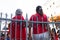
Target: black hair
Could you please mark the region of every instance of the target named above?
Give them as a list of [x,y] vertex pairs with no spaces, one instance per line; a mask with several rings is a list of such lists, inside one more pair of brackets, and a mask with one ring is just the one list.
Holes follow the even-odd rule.
[[56,32],[55,28],[52,28],[52,30],[56,36]]
[[57,33],[60,33],[60,30],[58,30]]
[[41,6],[37,6],[36,8],[36,12],[38,12],[39,8],[43,9],[42,8]]

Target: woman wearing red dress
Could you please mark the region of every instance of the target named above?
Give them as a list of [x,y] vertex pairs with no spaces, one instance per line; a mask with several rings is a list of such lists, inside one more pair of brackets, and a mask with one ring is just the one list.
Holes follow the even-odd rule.
[[[16,40],[14,39],[18,40],[23,39],[21,40],[26,40],[26,33],[25,22],[21,21],[16,21],[18,22],[13,21],[8,25],[9,29],[9,33],[11,37],[9,37],[13,40]],[[23,18],[21,9],[17,9],[16,12],[16,16],[15,16],[11,19],[23,20],[24,20],[24,16]]]
[[55,28],[52,28],[51,35],[51,40],[58,40],[58,36],[56,32]]

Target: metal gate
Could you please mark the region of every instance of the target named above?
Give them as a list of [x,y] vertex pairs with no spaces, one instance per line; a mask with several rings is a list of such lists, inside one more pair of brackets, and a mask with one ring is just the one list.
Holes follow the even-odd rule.
[[[8,37],[7,33],[9,30],[7,31],[6,28],[10,22],[11,23],[12,21],[15,21],[15,23],[18,21],[18,22],[21,22],[20,26],[22,26],[22,21],[26,23],[26,40],[34,40],[34,38],[33,38],[34,36],[33,36],[34,34],[33,34],[33,23],[36,23],[37,24],[37,28],[39,23],[43,23],[42,25],[42,29],[45,28],[43,26],[44,23],[48,23],[48,24],[55,24],[55,23],[60,23],[60,22],[43,22],[43,21],[42,22],[38,21],[38,18],[37,18],[37,21],[34,21],[32,20],[32,21],[30,21],[28,20],[28,15],[26,14],[26,19],[25,20],[12,19],[12,15],[11,15],[11,19],[6,18],[8,17],[6,13],[5,18],[2,17],[3,15],[2,13],[0,13],[0,40],[1,40],[1,35],[3,35],[3,38],[4,40],[7,40],[7,37]],[[2,22],[5,22],[5,30],[3,31],[1,30],[1,27],[2,27]],[[20,27],[20,40],[22,40],[22,38],[21,38],[21,31],[22,31],[22,27]],[[32,27],[28,27],[30,22],[32,24]],[[10,28],[10,40],[11,40],[11,28]],[[16,31],[15,31],[15,39],[14,40],[16,40]],[[16,26],[15,26],[15,30],[16,30],[16,27],[17,25],[15,24]],[[48,39],[50,39],[51,37],[49,36],[49,38]],[[1,34],[4,33],[5,35]],[[43,38],[45,40],[44,37]],[[39,40],[39,39],[36,39]],[[53,26],[54,27],[54,25]],[[44,32],[44,30],[43,31]],[[32,18],[33,19],[33,18]],[[4,25],[4,24],[3,24]],[[11,24],[10,25],[11,25]],[[11,27],[11,26],[10,26]],[[32,29],[31,28],[32,28]],[[31,32],[32,31],[32,32]],[[38,31],[37,31],[38,32]],[[43,35],[44,36],[44,35]]]

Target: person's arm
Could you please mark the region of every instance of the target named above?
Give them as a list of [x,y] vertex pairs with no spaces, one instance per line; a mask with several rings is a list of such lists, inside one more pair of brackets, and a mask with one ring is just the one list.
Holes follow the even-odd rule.
[[[47,30],[48,30],[50,38],[51,36],[51,29],[49,23],[46,23],[45,25]],[[46,15],[46,20],[44,21],[49,22],[48,18],[47,17]]]
[[29,21],[29,26],[28,25],[29,30],[28,39],[31,40],[32,40],[31,28],[33,23],[30,22],[31,21],[33,21],[33,16],[31,16]]
[[[16,22],[12,21],[8,24],[8,31],[9,29],[8,34],[10,35],[11,39],[14,39],[15,37],[15,23]],[[15,19],[15,17],[14,17],[11,19]]]
[[8,27],[9,32],[8,33],[13,40],[15,36],[15,27],[14,23],[10,23],[9,22]]
[[29,29],[28,39],[31,40],[32,39],[31,32],[31,24],[30,22],[28,27]]
[[[49,23],[46,23],[47,30],[50,31],[51,29]],[[44,21],[49,22],[48,17],[46,15],[46,20]]]

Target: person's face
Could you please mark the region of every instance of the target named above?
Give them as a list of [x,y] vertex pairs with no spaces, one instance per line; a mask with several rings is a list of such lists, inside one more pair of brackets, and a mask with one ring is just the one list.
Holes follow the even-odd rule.
[[44,15],[43,14],[42,8],[39,8],[38,12],[40,15]]
[[16,13],[16,15],[22,15],[22,13]]

